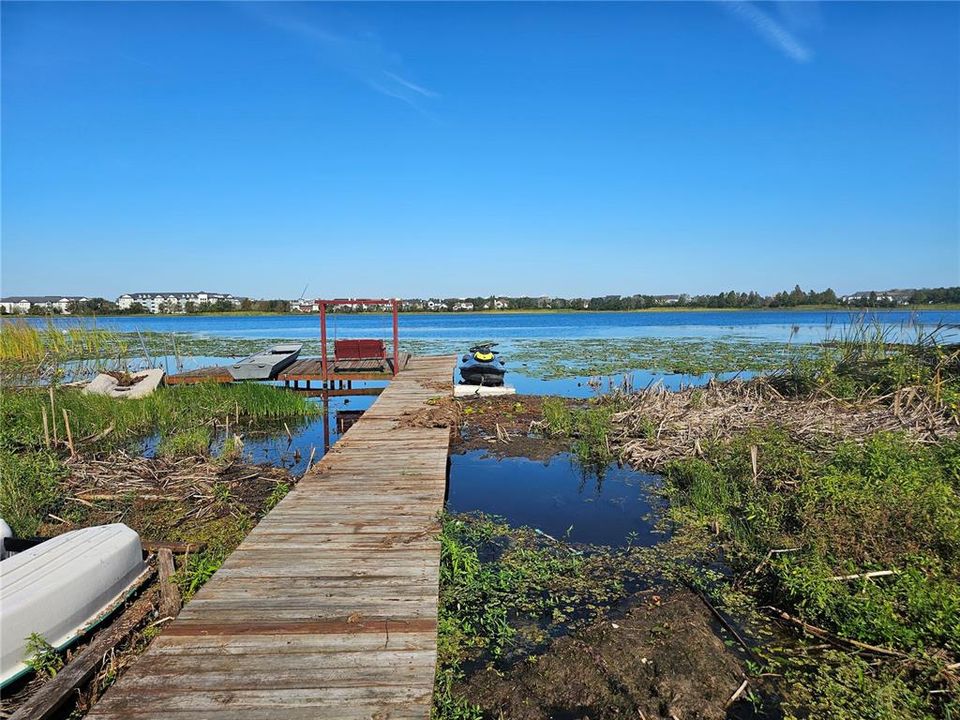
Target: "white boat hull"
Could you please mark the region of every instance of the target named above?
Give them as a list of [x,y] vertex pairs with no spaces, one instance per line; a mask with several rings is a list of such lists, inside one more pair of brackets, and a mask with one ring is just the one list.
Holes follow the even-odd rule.
[[56,648],[64,648],[101,621],[125,600],[147,568],[142,558],[142,548],[138,534],[124,524],[112,524],[68,532],[0,561],[0,686],[4,686],[27,671],[27,638],[34,632]]

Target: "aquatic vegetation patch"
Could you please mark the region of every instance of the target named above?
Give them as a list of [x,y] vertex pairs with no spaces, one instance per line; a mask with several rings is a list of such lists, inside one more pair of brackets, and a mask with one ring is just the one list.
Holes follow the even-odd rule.
[[[528,376],[550,379],[622,374],[637,370],[694,376],[742,371],[767,372],[784,368],[792,358],[814,353],[817,345],[760,341],[731,335],[727,337],[707,340],[694,337],[662,338],[569,338],[555,339],[501,338],[499,348],[508,362],[508,369],[517,370]],[[178,358],[194,356],[232,358],[250,355],[274,343],[289,342],[290,338],[239,338],[190,334],[120,333],[119,337],[130,351],[125,357],[131,361],[141,360],[152,365],[158,357],[172,358],[170,371],[175,372]],[[401,348],[416,355],[461,353],[465,348],[467,340],[403,338]],[[301,356],[319,356],[321,351],[319,338],[297,339],[303,344]],[[332,355],[334,345],[330,342],[327,351]]]
[[[832,655],[826,666],[799,655],[771,658],[799,689],[815,686],[823,693],[814,700],[808,692],[788,697],[787,706],[839,707],[849,694],[851,675],[860,678],[856,685],[865,695],[888,698],[883,711],[870,717],[937,717],[959,682],[956,670],[949,667],[960,657],[960,445],[955,438],[936,445],[918,444],[901,434],[883,433],[829,447],[803,445],[781,429],[755,429],[728,440],[703,444],[702,456],[671,460],[664,469],[672,519],[681,525],[716,532],[735,575],[725,582],[755,599],[821,631],[851,652]],[[880,661],[865,665],[854,653],[864,649]],[[865,698],[851,707],[871,705]]]
[[615,549],[602,546],[574,546],[527,527],[510,527],[498,519],[484,514],[448,515],[441,517],[441,558],[438,627],[438,656],[433,718],[479,717],[477,708],[461,691],[468,668],[484,667],[505,668],[524,662],[535,662],[536,655],[553,640],[595,621],[644,583],[657,578],[682,578],[707,552],[702,540],[683,535],[656,547],[630,547]]

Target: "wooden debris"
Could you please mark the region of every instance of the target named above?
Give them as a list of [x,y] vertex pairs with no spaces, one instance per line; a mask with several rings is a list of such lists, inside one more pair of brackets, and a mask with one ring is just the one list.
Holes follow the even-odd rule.
[[62,408],[62,410],[65,426],[65,430],[67,435],[68,445],[71,457],[76,457],[72,434],[70,425],[68,412],[66,408]]
[[[771,379],[762,377],[750,380],[712,381],[703,387],[669,391],[661,383],[621,397],[629,407],[613,416],[614,428],[612,439],[619,447],[622,458],[639,467],[656,470],[672,460],[691,455],[703,455],[703,443],[727,440],[757,427],[781,427],[798,440],[806,440],[816,445],[833,438],[857,441],[879,432],[902,432],[919,442],[927,443],[958,435],[958,424],[947,413],[933,406],[915,388],[902,390],[892,396],[863,398],[849,403],[823,393],[797,399],[787,398],[777,391]],[[751,464],[756,481],[762,481],[764,475],[758,452],[751,448]],[[650,426],[657,428],[654,436],[650,438]]]
[[767,609],[783,620],[798,626],[811,635],[843,647],[853,647],[880,655],[905,659],[910,658],[908,654],[892,649],[876,646],[850,639],[841,637],[821,628],[814,626],[775,607],[769,605]]
[[159,612],[160,618],[172,618],[177,616],[181,607],[181,598],[179,590],[174,578],[175,568],[173,554],[169,548],[162,548],[157,551],[160,592]]
[[204,549],[205,545],[201,543],[189,543],[158,541],[140,541],[145,552],[152,553],[159,553],[160,550],[167,550],[174,554],[187,554]]
[[735,703],[740,696],[744,693],[747,688],[749,684],[749,679],[744,679],[742,683],[725,704],[725,708],[728,708]]
[[73,694],[74,690],[88,680],[101,662],[104,656],[120,643],[144,621],[153,610],[157,594],[155,590],[151,590],[132,605],[115,621],[108,627],[96,635],[88,645],[35,694],[31,697],[11,716],[10,720],[45,720],[53,716]]
[[881,571],[875,571],[857,574],[833,576],[826,578],[831,581],[847,581],[859,579],[864,579],[889,576],[898,574],[898,571],[894,570],[883,570]]

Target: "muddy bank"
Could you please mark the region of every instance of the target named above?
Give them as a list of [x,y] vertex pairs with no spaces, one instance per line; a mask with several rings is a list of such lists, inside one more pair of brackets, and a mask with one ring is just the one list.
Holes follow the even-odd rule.
[[[485,450],[498,457],[524,457],[535,460],[546,460],[559,453],[569,450],[569,440],[562,438],[548,438],[535,431],[532,424],[542,420],[544,395],[517,395],[500,397],[453,400],[458,407],[459,435],[451,444],[451,453],[463,453],[475,450]],[[579,404],[583,401],[569,400],[569,404]]]
[[692,718],[717,719],[726,717],[727,704],[745,677],[741,661],[724,645],[711,614],[695,594],[686,590],[673,590],[661,595],[651,591],[633,596],[630,609],[613,619],[603,619],[570,636],[558,639],[540,656],[531,656],[506,670],[486,668],[473,675],[460,689],[463,695],[479,705],[486,717],[508,717],[514,720],[546,720],[550,718]]

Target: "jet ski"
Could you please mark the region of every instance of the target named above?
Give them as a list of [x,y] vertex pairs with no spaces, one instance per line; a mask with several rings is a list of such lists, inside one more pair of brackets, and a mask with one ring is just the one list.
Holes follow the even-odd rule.
[[463,355],[460,370],[462,384],[489,386],[502,386],[504,382],[505,369],[505,361],[497,357],[498,351],[492,350],[496,343],[487,342],[478,344],[468,349],[469,353]]

